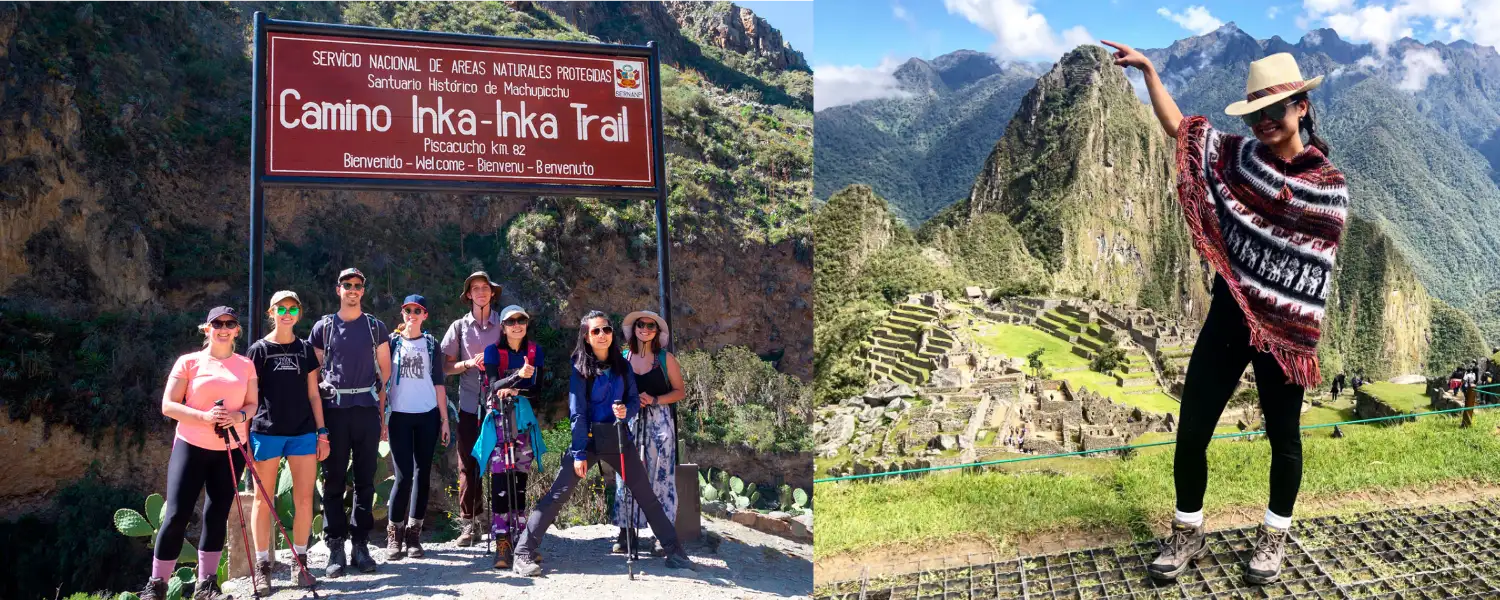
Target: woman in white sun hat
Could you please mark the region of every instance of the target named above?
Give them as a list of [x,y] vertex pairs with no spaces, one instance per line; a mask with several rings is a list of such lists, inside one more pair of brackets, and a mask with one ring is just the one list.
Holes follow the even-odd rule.
[[[631,424],[634,431],[642,432],[644,445],[643,462],[650,477],[651,487],[670,519],[675,523],[677,503],[676,476],[676,445],[674,405],[686,395],[679,363],[675,356],[666,350],[670,337],[667,323],[652,311],[637,311],[626,316],[622,324],[623,334],[627,344],[624,354],[635,374],[641,405],[637,423]],[[630,501],[629,492],[617,477],[615,500],[615,522],[620,530],[612,551],[618,553],[626,552],[626,527],[639,529],[648,526],[645,516],[636,503]],[[633,515],[619,508],[637,505]]]
[[1278,580],[1302,472],[1300,413],[1304,391],[1322,380],[1316,351],[1338,250],[1348,213],[1349,197],[1343,174],[1328,160],[1329,146],[1315,133],[1315,112],[1308,95],[1324,78],[1304,79],[1292,54],[1272,54],[1249,64],[1245,98],[1226,107],[1225,114],[1241,118],[1254,134],[1251,138],[1220,132],[1202,116],[1183,117],[1148,58],[1126,45],[1103,41],[1115,49],[1115,65],[1138,68],[1144,77],[1155,114],[1166,133],[1177,140],[1178,194],[1196,249],[1216,270],[1212,304],[1190,360],[1183,389],[1174,462],[1176,507],[1171,536],[1147,571],[1157,579],[1173,580],[1208,551],[1202,511],[1207,481],[1206,450],[1216,424],[1248,363],[1252,365],[1272,455],[1268,506],[1245,577],[1254,585]]

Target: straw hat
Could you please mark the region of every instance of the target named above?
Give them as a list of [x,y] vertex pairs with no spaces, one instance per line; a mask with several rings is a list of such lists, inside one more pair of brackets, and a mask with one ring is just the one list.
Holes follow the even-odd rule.
[[670,335],[666,322],[657,313],[650,311],[636,311],[626,316],[622,323],[623,334],[628,343],[634,336],[634,325],[637,320],[641,318],[649,318],[656,322],[658,329],[657,338],[661,346],[665,347],[669,345]]
[[1225,110],[1226,115],[1239,116],[1248,114],[1280,101],[1295,94],[1309,91],[1317,87],[1323,81],[1323,75],[1305,81],[1293,56],[1284,52],[1271,55],[1250,63],[1246,87],[1246,99],[1230,104]]

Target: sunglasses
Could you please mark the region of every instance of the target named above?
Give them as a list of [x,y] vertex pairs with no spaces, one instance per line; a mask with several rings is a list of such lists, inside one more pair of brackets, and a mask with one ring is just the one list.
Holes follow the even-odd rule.
[[525,325],[529,323],[529,319],[526,317],[512,317],[514,318],[507,319],[503,321],[503,324],[507,326],[514,326]]
[[299,314],[301,308],[294,306],[289,307],[285,306],[275,306],[275,313],[278,315],[290,315],[295,316]]
[[409,315],[420,315],[425,313],[426,311],[420,307],[406,307],[402,309],[402,313]]
[[637,321],[635,325],[636,329],[639,329],[649,331],[656,331],[658,328],[657,324],[652,320],[644,320]]
[[363,290],[365,286],[361,283],[348,283],[346,282],[341,284],[342,289],[347,290]]
[[216,330],[221,329],[234,329],[239,327],[239,322],[235,320],[216,320],[211,322],[211,327]]
[[597,336],[604,335],[612,335],[614,330],[611,326],[605,326],[603,327],[594,328],[590,330],[591,335]]
[[1252,127],[1259,123],[1263,118],[1267,118],[1273,121],[1279,121],[1284,118],[1289,107],[1295,104],[1296,101],[1281,102],[1270,105],[1261,109],[1241,116],[1245,124]]

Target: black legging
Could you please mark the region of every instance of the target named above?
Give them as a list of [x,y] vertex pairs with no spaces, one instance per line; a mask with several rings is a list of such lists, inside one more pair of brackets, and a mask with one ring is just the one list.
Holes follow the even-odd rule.
[[433,455],[439,435],[441,419],[435,408],[425,413],[415,413],[391,412],[388,423],[388,439],[395,480],[390,493],[389,506],[389,518],[398,522],[401,518],[423,519],[428,506],[430,475]]
[[[203,449],[178,438],[174,440],[168,468],[165,514],[156,538],[154,556],[160,560],[176,560],[180,555],[188,523],[200,492],[207,490],[200,535],[197,548],[204,552],[218,552],[223,550],[227,526],[227,519],[237,492],[237,482],[245,467],[244,456],[238,448],[232,449],[232,456],[223,449],[213,450]],[[233,477],[230,472],[231,463],[233,467]]]
[[1291,517],[1302,474],[1301,440],[1299,430],[1303,387],[1290,382],[1273,356],[1249,346],[1249,330],[1243,313],[1222,278],[1216,276],[1211,307],[1190,359],[1183,390],[1175,455],[1174,476],[1177,510],[1190,513],[1201,510],[1207,482],[1206,450],[1218,421],[1237,385],[1247,363],[1253,364],[1266,433],[1272,448],[1269,509],[1278,516]]

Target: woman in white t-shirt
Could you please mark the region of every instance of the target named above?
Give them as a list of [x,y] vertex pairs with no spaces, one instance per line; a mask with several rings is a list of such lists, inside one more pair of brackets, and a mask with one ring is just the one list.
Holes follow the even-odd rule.
[[387,396],[389,400],[388,439],[395,480],[389,498],[387,560],[397,560],[406,556],[420,558],[424,554],[420,544],[420,533],[428,502],[432,457],[439,439],[446,445],[450,439],[446,397],[437,339],[423,331],[422,326],[429,314],[427,300],[422,295],[409,295],[402,304],[403,323],[390,336],[393,373],[388,382]]

